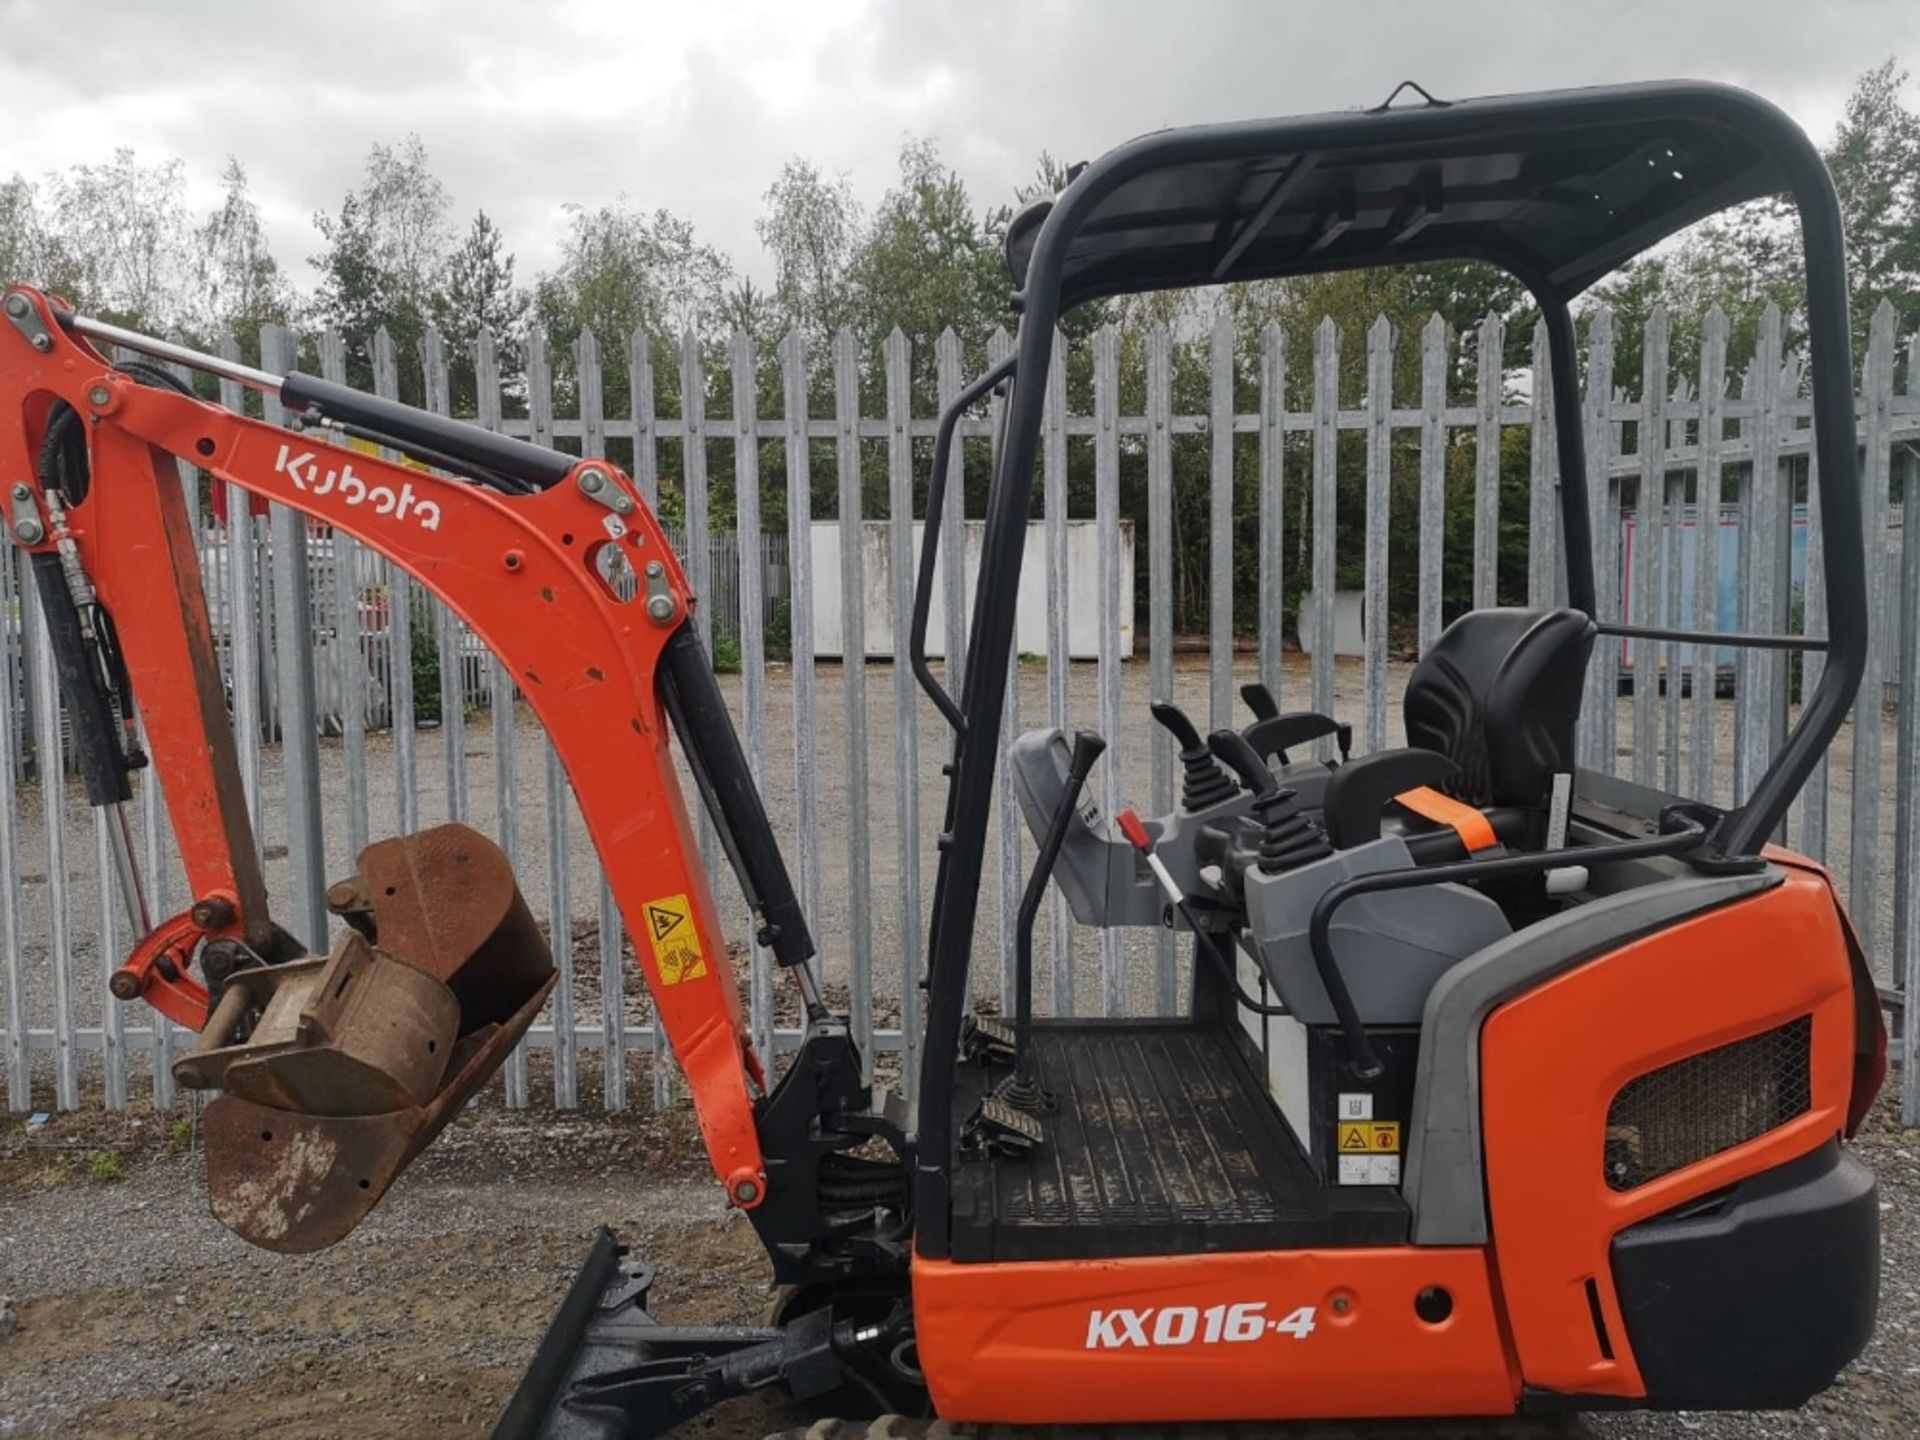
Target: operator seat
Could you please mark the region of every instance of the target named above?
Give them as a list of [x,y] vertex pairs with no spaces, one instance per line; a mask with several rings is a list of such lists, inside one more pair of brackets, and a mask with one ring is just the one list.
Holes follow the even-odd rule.
[[[1544,843],[1555,775],[1574,769],[1574,736],[1595,629],[1588,615],[1571,609],[1471,611],[1450,626],[1417,665],[1404,698],[1409,747],[1360,757],[1331,771],[1321,816],[1334,853],[1321,860],[1275,874],[1252,868],[1243,881],[1248,924],[1263,971],[1290,1011],[1308,1024],[1333,1024],[1339,1019],[1318,972],[1309,939],[1314,908],[1330,887],[1355,876],[1459,859],[1495,845],[1538,850]],[[1361,895],[1340,907],[1330,933],[1355,1010],[1367,1025],[1420,1024],[1428,991],[1452,966],[1512,933],[1512,922],[1494,894],[1456,882]],[[1418,801],[1394,798],[1423,785],[1446,793]]]
[[[1537,847],[1542,838],[1555,774],[1573,772],[1575,732],[1596,628],[1589,615],[1573,609],[1492,608],[1468,612],[1448,627],[1417,665],[1403,697],[1408,749],[1365,756],[1337,769],[1327,784],[1323,815],[1330,841],[1341,849],[1379,837],[1383,810],[1395,794],[1424,783],[1485,814],[1496,836],[1508,845]],[[1410,815],[1394,828],[1416,836],[1432,826]],[[1420,752],[1443,757],[1457,769],[1442,776]],[[1416,778],[1424,768],[1434,779]]]

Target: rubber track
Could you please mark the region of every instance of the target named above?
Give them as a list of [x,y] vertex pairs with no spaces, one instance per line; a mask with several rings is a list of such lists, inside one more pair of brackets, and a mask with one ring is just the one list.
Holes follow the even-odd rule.
[[1483,1420],[1153,1424],[1065,1426],[973,1425],[887,1414],[871,1421],[824,1419],[810,1425],[771,1432],[765,1440],[1595,1440],[1595,1432],[1576,1415]]

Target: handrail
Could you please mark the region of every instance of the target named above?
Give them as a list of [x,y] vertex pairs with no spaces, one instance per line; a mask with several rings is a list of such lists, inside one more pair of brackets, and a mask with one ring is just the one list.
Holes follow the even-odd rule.
[[1333,913],[1349,900],[1361,894],[1412,888],[1439,883],[1504,878],[1580,865],[1608,864],[1656,856],[1680,854],[1699,848],[1706,839],[1706,827],[1692,816],[1669,812],[1682,827],[1649,838],[1372,873],[1352,877],[1328,888],[1314,905],[1309,924],[1309,943],[1314,964],[1347,1040],[1353,1072],[1362,1079],[1378,1078],[1384,1068],[1368,1037],[1329,941]]
[[[944,504],[952,442],[963,411],[1014,374],[1018,358],[1012,352],[965,387],[943,411],[937,429],[928,488],[925,524],[910,632],[910,661],[914,675],[925,693],[957,732],[967,729],[965,712],[933,675],[926,654],[926,636],[941,533],[938,519]],[[961,561],[964,568],[964,545]]]
[[1768,649],[1825,652],[1831,648],[1828,640],[1818,636],[1705,631],[1610,622],[1596,622],[1595,633],[1617,637],[1717,645],[1732,648]]

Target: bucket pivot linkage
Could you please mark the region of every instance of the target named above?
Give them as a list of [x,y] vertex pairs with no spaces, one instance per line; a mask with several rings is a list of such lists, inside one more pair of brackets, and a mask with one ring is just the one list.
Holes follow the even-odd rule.
[[174,1064],[174,1076],[183,1087],[226,1092],[207,1107],[204,1128],[211,1209],[220,1222],[251,1243],[280,1252],[308,1252],[333,1244],[358,1225],[400,1173],[502,1064],[538,1013],[557,980],[552,960],[500,848],[465,825],[451,824],[370,845],[359,856],[359,873],[329,889],[326,902],[348,927],[327,956],[240,969],[225,978],[197,1047]]

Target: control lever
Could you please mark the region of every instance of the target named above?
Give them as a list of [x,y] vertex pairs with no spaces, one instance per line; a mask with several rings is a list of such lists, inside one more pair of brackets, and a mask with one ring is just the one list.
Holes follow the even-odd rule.
[[1263,829],[1258,865],[1263,873],[1276,874],[1329,856],[1333,849],[1310,818],[1296,810],[1294,790],[1282,787],[1247,737],[1223,728],[1208,737],[1213,753],[1238,774],[1255,796],[1251,806]]
[[1180,747],[1179,757],[1183,771],[1181,805],[1187,812],[1195,813],[1208,809],[1234,797],[1237,792],[1232,780],[1222,771],[1190,718],[1171,701],[1157,700],[1150,703],[1150,711],[1155,721],[1168,731]]
[[1228,728],[1214,731],[1208,738],[1208,747],[1213,756],[1238,776],[1243,785],[1257,797],[1269,795],[1281,789],[1279,782],[1253,745],[1242,735]]
[[1262,682],[1252,682],[1241,687],[1241,696],[1258,721],[1277,718],[1280,713],[1277,701],[1268,687]]
[[1017,913],[1016,942],[1016,1035],[1014,1075],[997,1090],[997,1097],[1017,1109],[1032,1113],[1052,1109],[1052,1099],[1038,1084],[1034,1074],[1031,1043],[1032,1012],[1033,934],[1036,917],[1078,804],[1080,793],[1094,764],[1108,745],[1096,731],[1077,731],[1065,783],[1051,815]]

